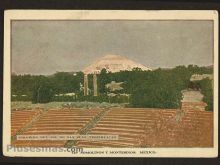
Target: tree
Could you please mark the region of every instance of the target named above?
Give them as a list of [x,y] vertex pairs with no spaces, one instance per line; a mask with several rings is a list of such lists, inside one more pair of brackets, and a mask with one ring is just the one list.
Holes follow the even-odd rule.
[[102,69],[100,74],[98,76],[98,85],[99,93],[103,93],[107,94],[107,89],[105,87],[106,84],[111,82],[111,79],[109,75],[111,74],[107,73],[107,70],[106,69]]
[[200,86],[201,89],[201,93],[204,95],[203,100],[206,104],[207,102],[207,105],[206,110],[211,111],[213,111],[213,89],[212,82],[213,84],[212,80],[211,80],[207,78],[205,79],[204,79],[200,81],[195,82],[196,84]]
[[179,91],[174,87],[165,81],[160,80],[158,83],[155,83],[155,81],[150,82],[148,81],[143,82],[142,84],[138,86],[132,94],[131,97],[131,103],[133,107],[139,107],[158,108],[175,108],[179,107],[180,103],[181,95],[180,91]]
[[50,84],[48,83],[50,82],[44,81],[39,84],[36,84],[36,85],[33,92],[32,103],[47,103],[51,101],[52,101],[52,99],[54,95],[53,90]]

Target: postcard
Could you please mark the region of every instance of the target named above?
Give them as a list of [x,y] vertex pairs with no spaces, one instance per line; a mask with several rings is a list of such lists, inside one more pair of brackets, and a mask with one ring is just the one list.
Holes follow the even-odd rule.
[[16,157],[153,157],[218,157],[218,12],[213,10],[103,10],[6,10],[4,22],[4,65],[3,152],[5,156]]

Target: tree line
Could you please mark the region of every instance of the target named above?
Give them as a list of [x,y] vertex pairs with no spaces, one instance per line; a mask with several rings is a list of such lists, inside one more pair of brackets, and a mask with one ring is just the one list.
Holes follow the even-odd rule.
[[[182,97],[181,91],[190,87],[192,87],[192,82],[190,82],[190,77],[194,74],[213,74],[213,68],[201,67],[194,65],[190,65],[188,66],[180,66],[170,69],[163,69],[159,68],[152,71],[143,71],[139,68],[135,68],[131,71],[122,71],[115,73],[108,73],[104,68],[97,77],[98,87],[98,97],[92,96],[93,87],[92,80],[92,75],[88,75],[89,88],[91,94],[88,96],[83,96],[83,91],[82,87],[83,81],[83,73],[81,72],[72,73],[64,72],[58,72],[50,76],[38,75],[12,75],[11,88],[12,92],[12,101],[19,100],[44,103],[52,101],[81,101],[108,102],[110,98],[106,95],[110,92],[105,85],[113,81],[118,82],[123,82],[122,87],[123,89],[115,93],[122,93],[130,95],[129,106],[134,107],[176,108],[180,106],[180,101]],[[213,98],[213,90],[211,85],[211,81],[209,79],[196,82],[204,95],[204,100],[208,105],[208,110],[212,110]],[[60,97],[56,97],[57,94],[64,94],[66,93],[75,93],[77,97],[66,96]],[[113,102],[123,102],[124,99],[116,98],[112,98]]]

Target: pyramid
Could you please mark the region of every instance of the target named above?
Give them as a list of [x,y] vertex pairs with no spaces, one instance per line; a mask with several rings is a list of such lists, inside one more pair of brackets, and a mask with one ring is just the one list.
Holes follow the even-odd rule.
[[150,68],[146,67],[143,65],[135,62],[129,59],[119,55],[114,55],[110,54],[101,58],[95,62],[84,69],[83,70],[84,73],[87,74],[95,74],[93,73],[99,74],[103,68],[107,70],[107,72],[111,72],[113,73],[123,71],[130,71],[134,68],[139,68],[145,71],[150,70],[151,70]]

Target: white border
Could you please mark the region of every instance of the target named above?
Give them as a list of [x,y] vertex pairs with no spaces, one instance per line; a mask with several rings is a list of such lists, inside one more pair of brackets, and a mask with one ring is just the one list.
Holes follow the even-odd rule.
[[[184,11],[185,10],[176,11],[178,10],[166,11],[158,11],[152,10],[148,11],[138,10],[129,11],[117,10],[110,10],[106,11],[102,10],[94,11],[96,10],[64,10],[9,10],[5,11],[4,30],[4,64],[3,105],[3,154],[6,156],[47,157],[217,157],[218,155],[218,12],[213,10],[190,10]],[[10,139],[11,135],[10,130],[11,125],[10,116],[10,74],[11,70],[10,65],[10,46],[11,42],[10,37],[11,32],[10,25],[10,20],[213,20],[214,22],[214,148],[151,148],[147,149],[139,148],[98,148],[94,149],[90,148],[86,148],[86,150],[97,151],[136,151],[137,154],[90,154],[78,154],[74,155],[68,152],[63,153],[57,152],[45,152],[41,153],[33,152],[19,152],[7,151],[7,145],[10,144]],[[145,150],[156,151],[156,154],[138,154],[139,152]]]

